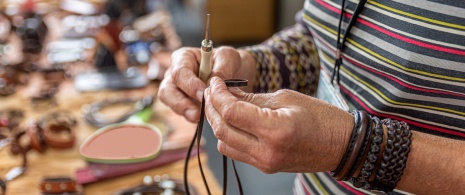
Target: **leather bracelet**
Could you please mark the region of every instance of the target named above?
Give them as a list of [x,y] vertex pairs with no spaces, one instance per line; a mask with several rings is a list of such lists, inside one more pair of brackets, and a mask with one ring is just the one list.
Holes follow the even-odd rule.
[[40,153],[44,153],[46,149],[46,144],[44,132],[42,128],[40,128],[34,121],[27,129],[27,134],[30,138],[30,147]]
[[[389,192],[393,191],[397,184],[400,179],[400,177],[403,173],[410,148],[410,142],[411,134],[407,124],[403,124],[397,121],[389,119],[385,119],[381,122],[388,128],[388,137],[385,148],[381,165],[372,184],[371,190],[381,191],[385,192]],[[399,155],[402,154],[402,157]]]
[[12,138],[11,143],[10,151],[13,155],[24,154],[28,152],[30,148],[30,146],[28,145],[23,146],[22,143],[21,139],[26,133],[25,131],[22,131],[15,133]]
[[361,146],[361,148],[356,157],[356,159],[352,167],[347,175],[344,179],[344,181],[350,181],[354,174],[357,169],[362,165],[360,161],[362,160],[362,156],[364,159],[366,154],[365,151],[368,147],[367,146],[371,136],[372,132],[372,120],[371,116],[367,114],[368,113],[362,111],[361,114],[364,115],[362,118],[367,118],[367,121],[366,126],[367,124],[365,136],[363,139],[363,143]]
[[380,150],[380,145],[383,141],[384,132],[382,128],[382,125],[377,117],[372,117],[374,135],[371,142],[370,148],[360,173],[357,177],[358,178],[352,178],[352,184],[356,187],[362,187],[366,189],[369,189],[371,185],[369,182],[369,180],[375,169],[376,163],[380,158],[378,158],[381,148]]
[[[43,130],[44,138],[46,145],[49,147],[57,149],[65,149],[70,148],[74,146],[75,139],[75,135],[72,127],[76,125],[76,120],[69,115],[69,113],[56,112],[47,115],[41,118],[38,123],[38,127]],[[59,135],[63,132],[68,133],[65,139]]]
[[408,125],[405,122],[401,121],[398,127],[400,131],[400,139],[399,151],[397,155],[399,158],[395,159],[397,160],[397,164],[394,168],[394,173],[391,182],[390,180],[388,184],[396,186],[401,177],[406,166],[406,162],[408,158],[408,153],[410,152],[410,148],[411,140],[410,141],[411,136],[411,132]]
[[43,194],[65,194],[74,193],[78,192],[78,188],[77,185],[78,185],[74,179],[67,177],[55,177],[51,178],[43,178],[39,186],[42,193]]
[[358,157],[364,143],[367,132],[368,126],[368,115],[363,111],[356,111],[356,112],[359,116],[360,119],[358,124],[354,126],[354,130],[353,135],[355,132],[355,137],[352,144],[352,139],[350,145],[353,145],[352,148],[347,148],[350,150],[346,150],[347,161],[338,174],[333,175],[333,177],[337,180],[344,180],[351,177],[348,177],[349,173],[353,167]]

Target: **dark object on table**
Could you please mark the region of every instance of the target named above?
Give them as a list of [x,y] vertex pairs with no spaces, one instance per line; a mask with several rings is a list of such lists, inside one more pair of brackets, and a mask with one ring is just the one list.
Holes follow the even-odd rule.
[[[92,125],[96,127],[103,127],[112,124],[119,123],[125,121],[130,117],[144,109],[149,107],[153,105],[154,97],[152,96],[148,96],[141,99],[129,99],[127,98],[123,99],[111,100],[107,100],[95,102],[89,105],[83,109],[84,117],[87,122]],[[102,108],[118,104],[134,104],[133,109],[121,116],[114,120],[110,120],[106,119],[100,111]]]
[[112,90],[125,89],[140,88],[146,86],[148,82],[146,77],[138,69],[134,67],[130,67],[122,71],[117,68],[116,63],[114,57],[110,52],[105,46],[101,45],[98,50],[97,55],[96,63],[97,71],[78,74],[75,78],[75,86],[76,90],[81,91],[94,91],[110,89]]
[[16,28],[16,33],[21,37],[23,49],[23,53],[29,53],[36,54],[41,52],[43,47],[44,40],[46,36],[48,30],[45,24],[41,15],[32,13],[25,13],[23,19],[19,22],[15,24]]
[[22,110],[16,109],[9,109],[5,110],[1,110],[0,113],[0,127],[5,127],[9,129],[11,131],[17,128],[24,117],[24,113]]
[[[184,189],[182,181],[175,179],[170,178],[166,174],[162,176],[157,175],[152,178],[151,176],[145,176],[143,180],[144,180],[144,184],[128,189],[119,192],[113,193],[116,195],[131,195],[135,194],[152,195],[150,194],[156,195],[160,194],[169,195],[184,195],[188,193]],[[189,185],[191,194],[196,195],[195,189]]]

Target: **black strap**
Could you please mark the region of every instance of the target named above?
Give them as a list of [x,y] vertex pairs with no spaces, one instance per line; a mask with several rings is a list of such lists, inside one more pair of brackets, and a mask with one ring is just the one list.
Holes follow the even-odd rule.
[[347,27],[345,31],[341,42],[340,43],[341,30],[341,26],[344,15],[345,0],[342,0],[341,7],[341,12],[338,25],[337,41],[335,63],[331,79],[331,83],[333,83],[333,81],[337,74],[337,82],[339,85],[340,81],[340,76],[339,71],[342,64],[342,52],[344,48],[347,37],[350,32],[351,29],[355,23],[359,15],[362,11],[367,0],[360,0],[356,8],[352,17],[349,22]]

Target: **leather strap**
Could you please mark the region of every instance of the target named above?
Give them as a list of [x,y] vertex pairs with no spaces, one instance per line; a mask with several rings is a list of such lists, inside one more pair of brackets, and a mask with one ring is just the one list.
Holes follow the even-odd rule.
[[70,193],[74,193],[78,192],[78,185],[74,179],[67,177],[55,177],[51,178],[43,178],[39,186],[42,193],[43,194],[59,194]]

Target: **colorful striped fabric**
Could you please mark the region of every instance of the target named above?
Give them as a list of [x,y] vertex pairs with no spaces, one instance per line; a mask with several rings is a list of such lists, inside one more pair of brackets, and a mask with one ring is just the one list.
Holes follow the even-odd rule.
[[[340,69],[341,81],[339,86],[343,95],[356,109],[363,110],[380,118],[390,118],[407,122],[413,130],[452,138],[465,140],[465,2],[458,0],[369,0],[349,34],[343,53],[343,63]],[[258,58],[258,82],[256,86],[258,92],[271,91],[281,88],[290,88],[313,95],[316,81],[319,73],[314,69],[320,67],[328,72],[333,71],[337,30],[339,20],[341,0],[306,0],[299,24],[278,34],[261,45],[249,48],[250,52]],[[368,192],[358,189],[352,189],[348,184],[335,181],[326,173],[300,174],[296,181],[295,194],[363,194]],[[342,35],[358,2],[354,0],[346,0],[345,12],[342,27]],[[314,45],[317,49],[318,59],[312,58],[314,49],[306,50],[302,48],[313,48]],[[290,59],[295,62],[295,66],[289,67]],[[302,75],[306,75],[305,79],[293,75]],[[298,81],[298,88],[291,84]],[[282,42],[290,42],[287,46]],[[298,60],[304,58],[313,60]]]

